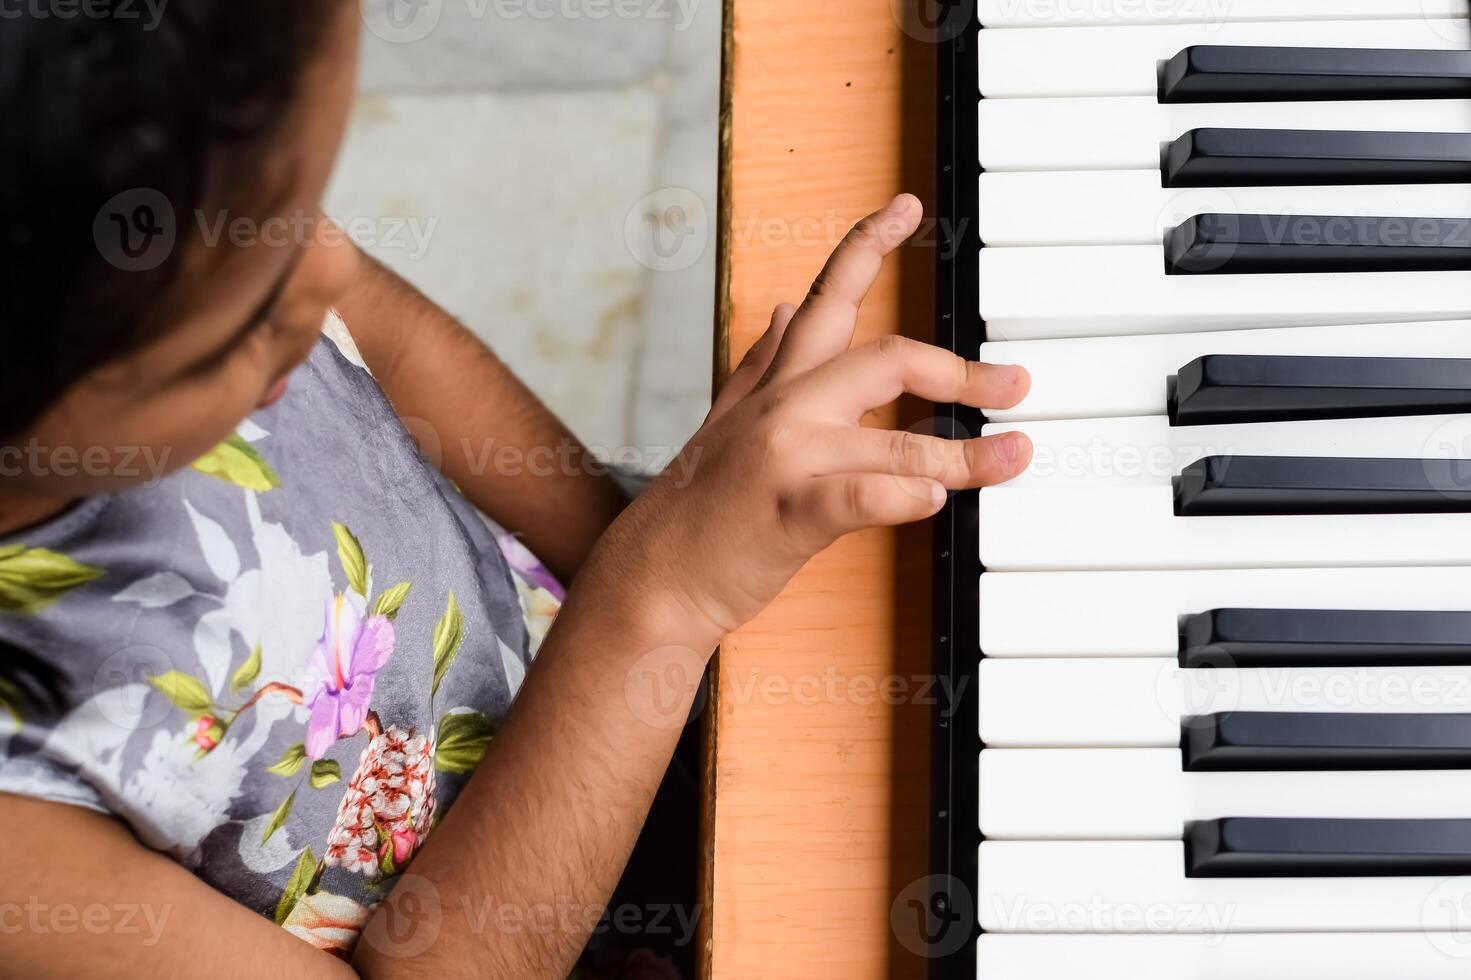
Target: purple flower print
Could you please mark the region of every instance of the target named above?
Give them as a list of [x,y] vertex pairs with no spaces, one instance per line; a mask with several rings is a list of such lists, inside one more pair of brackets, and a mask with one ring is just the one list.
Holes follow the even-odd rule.
[[530,550],[516,537],[510,535],[498,536],[498,543],[503,554],[509,565],[533,586],[544,589],[555,597],[560,602],[565,601],[565,590],[561,584]]
[[368,712],[377,672],[386,664],[394,649],[395,635],[393,624],[383,615],[365,617],[350,600],[340,593],[328,603],[323,636],[307,659],[303,684],[304,704],[311,710],[305,744],[309,758],[321,759],[337,739],[354,735],[362,728]]

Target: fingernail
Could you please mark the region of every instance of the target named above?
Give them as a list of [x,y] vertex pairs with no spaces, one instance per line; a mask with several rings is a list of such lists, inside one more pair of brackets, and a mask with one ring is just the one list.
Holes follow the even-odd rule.
[[897,212],[907,208],[910,195],[906,193],[901,193],[890,201],[885,210],[892,212]]
[[1004,383],[1009,385],[1017,383],[1020,380],[1022,372],[1020,367],[1016,365],[1004,365],[999,367],[997,373],[1000,380]]
[[936,482],[931,484],[931,495],[932,505],[938,508],[944,504],[947,498],[947,492],[945,488],[942,484]]
[[1000,437],[994,444],[994,450],[997,457],[1007,468],[1014,467],[1019,457],[1019,439],[1016,433],[1007,433]]

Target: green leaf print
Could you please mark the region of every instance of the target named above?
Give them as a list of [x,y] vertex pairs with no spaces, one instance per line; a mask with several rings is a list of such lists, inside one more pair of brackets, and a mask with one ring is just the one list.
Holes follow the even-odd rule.
[[369,615],[382,615],[391,620],[395,619],[400,609],[407,598],[412,588],[411,583],[405,581],[397,584],[381,593],[373,603],[369,611]]
[[432,685],[432,696],[437,694],[443,678],[455,661],[463,638],[463,616],[452,591],[448,600],[447,609],[435,627],[433,639],[433,659],[434,667]]
[[305,893],[315,875],[317,860],[310,847],[307,847],[300,857],[288,881],[275,911],[274,922],[279,925],[285,922],[300,899]]
[[293,790],[276,809],[261,838],[261,844],[264,845],[275,832],[285,823],[291,812],[297,790]]
[[279,476],[254,447],[237,433],[192,464],[192,468],[198,472],[255,492],[265,492],[281,487]]
[[198,679],[188,674],[176,671],[170,671],[149,679],[150,683],[163,694],[178,708],[193,718],[205,713],[213,707],[213,701],[208,691]]
[[313,762],[310,770],[309,783],[313,789],[320,789],[339,781],[341,777],[341,768],[339,763],[334,760],[321,759]]
[[22,696],[18,687],[3,677],[0,677],[0,711],[10,716],[14,722],[15,731],[20,732],[22,724],[21,705]]
[[99,578],[104,574],[102,569],[82,564],[64,555],[41,548],[27,548],[23,545],[0,547],[0,613],[31,615],[41,612],[71,590]]
[[297,743],[287,748],[279,761],[266,769],[267,772],[284,777],[290,777],[295,775],[301,770],[307,757],[304,743]]
[[333,531],[336,539],[339,557],[344,572],[351,590],[359,595],[366,597],[368,585],[368,568],[366,559],[360,543],[347,527],[337,522],[333,522]]
[[262,650],[258,643],[247,659],[233,674],[230,681],[230,690],[237,692],[241,692],[250,686],[258,677],[262,666]]
[[435,752],[435,766],[439,771],[455,773],[467,773],[473,771],[482,759],[494,734],[493,725],[487,716],[477,711],[445,715],[440,721]]

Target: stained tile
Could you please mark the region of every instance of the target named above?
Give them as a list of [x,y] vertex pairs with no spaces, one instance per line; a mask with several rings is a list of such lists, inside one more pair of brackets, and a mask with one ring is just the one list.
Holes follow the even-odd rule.
[[630,443],[631,399],[647,271],[630,252],[624,231],[630,206],[644,194],[654,172],[660,101],[652,86],[635,86],[611,92],[365,96],[360,97],[327,207],[367,249],[473,328],[591,445],[613,449]]
[[491,89],[521,91],[551,88],[607,88],[643,80],[664,66],[671,35],[689,32],[706,7],[719,7],[719,0],[365,0],[363,11],[365,26],[362,77],[365,91],[457,91]]

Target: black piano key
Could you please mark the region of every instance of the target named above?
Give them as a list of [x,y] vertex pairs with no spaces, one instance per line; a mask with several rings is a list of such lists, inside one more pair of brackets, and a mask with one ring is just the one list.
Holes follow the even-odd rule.
[[1471,359],[1365,357],[1233,355],[1205,355],[1190,362],[1168,380],[1168,413],[1172,425],[1186,425],[1461,413],[1471,411]]
[[1160,103],[1191,103],[1471,98],[1471,52],[1457,50],[1378,49],[1208,45],[1189,46],[1161,65],[1159,76]]
[[1188,617],[1182,625],[1179,662],[1185,668],[1223,667],[1448,666],[1471,666],[1471,611],[1442,611],[1227,608],[1210,610]]
[[1445,877],[1471,874],[1471,819],[1398,819],[1227,818],[1191,823],[1185,831],[1186,877],[1205,878],[1315,877]]
[[1209,456],[1190,464],[1173,480],[1175,511],[1178,516],[1353,514],[1405,513],[1471,513],[1471,460],[1316,457],[1222,456]]
[[1190,217],[1167,233],[1164,243],[1167,275],[1394,272],[1471,270],[1471,218],[1455,218],[1236,214],[1212,213]]
[[1165,146],[1161,156],[1162,186],[1174,188],[1198,187],[1428,183],[1471,182],[1471,133],[1378,132],[1199,128],[1187,132]]
[[1471,715],[1435,713],[1403,714],[1235,711],[1183,719],[1181,728],[1184,771],[1271,771],[1471,769]]

